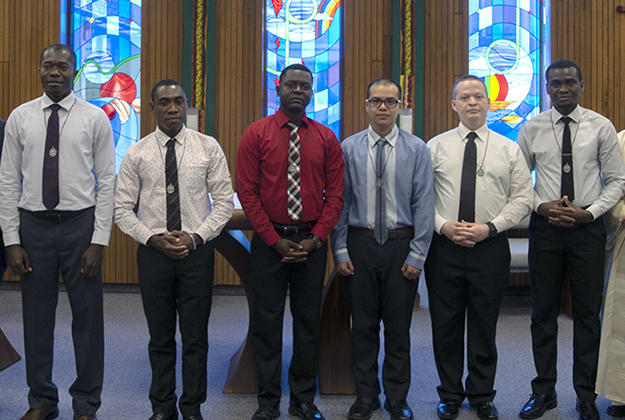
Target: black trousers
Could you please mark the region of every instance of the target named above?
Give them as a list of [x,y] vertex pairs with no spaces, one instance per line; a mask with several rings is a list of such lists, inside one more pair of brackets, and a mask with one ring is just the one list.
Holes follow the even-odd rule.
[[[290,400],[295,403],[312,402],[317,390],[317,383],[319,356],[319,338],[321,299],[327,259],[327,244],[309,254],[307,261],[300,263],[282,263],[280,254],[272,248],[267,246],[258,234],[254,233],[251,246],[252,290],[252,323],[251,328],[259,391],[258,400],[259,406],[267,406],[278,407],[281,396],[281,375],[283,320],[287,290],[290,286],[290,307],[293,318],[293,354],[289,369]],[[287,237],[294,242],[298,242],[309,237],[309,232]]]
[[565,228],[552,225],[545,218],[534,212],[531,217],[529,232],[529,250],[530,286],[533,308],[531,329],[534,359],[537,375],[532,382],[533,393],[550,394],[554,392],[557,376],[557,320],[560,310],[564,281],[568,277],[574,326],[573,353],[573,384],[578,397],[583,400],[594,400],[600,332],[600,313],[604,281],[604,272],[606,232],[602,216],[590,223],[577,225],[571,228]]
[[378,357],[380,346],[380,322],[384,322],[384,341],[385,355],[383,366],[382,381],[386,397],[390,399],[406,399],[411,382],[410,335],[413,308],[419,280],[408,280],[401,274],[401,269],[410,250],[410,239],[389,239],[381,246],[375,239],[348,233],[347,244],[355,275],[345,278],[346,286],[352,317],[352,340],[354,356],[354,371],[356,394],[360,397],[372,398],[380,394],[380,385],[378,377]]
[[212,243],[208,242],[191,252],[186,258],[178,260],[171,259],[152,247],[140,245],[137,254],[137,258],[140,288],[144,311],[147,320],[150,337],[148,350],[152,373],[152,381],[149,394],[154,413],[167,413],[176,410],[176,375],[175,371],[176,359],[176,345],[175,338],[177,317],[179,322],[182,344],[182,374],[183,392],[179,402],[180,411],[186,417],[200,414],[200,406],[206,400],[207,379],[208,321],[211,309],[214,268],[214,252]]
[[[430,248],[425,267],[426,280],[428,288],[435,360],[441,384],[438,388],[439,398],[462,402],[466,397],[472,405],[485,401],[492,401],[496,393],[493,389],[497,363],[496,328],[502,298],[508,281],[510,262],[510,253],[506,233],[500,233],[497,237],[480,242],[472,248],[460,247],[444,236],[435,233]],[[464,388],[462,382],[464,367],[465,315],[467,327],[467,360],[468,374]]]
[[73,400],[73,410],[80,415],[94,415],[100,406],[104,366],[103,303],[101,273],[92,278],[85,278],[81,274],[82,255],[91,244],[94,222],[94,208],[89,208],[62,222],[53,222],[26,211],[20,211],[20,241],[30,259],[32,271],[21,276],[26,370],[27,382],[30,389],[28,397],[30,408],[50,409],[58,403],[58,390],[52,380],[55,316],[58,301],[59,271],[62,275],[72,311],[72,333],[76,363],[77,377],[69,390]]

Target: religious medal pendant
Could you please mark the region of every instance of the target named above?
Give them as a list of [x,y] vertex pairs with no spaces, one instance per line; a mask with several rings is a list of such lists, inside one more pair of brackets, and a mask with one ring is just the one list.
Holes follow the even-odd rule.
[[383,184],[383,182],[382,178],[377,178],[376,184],[377,188],[381,188]]
[[169,185],[168,183],[167,190],[168,194],[172,194],[175,190],[174,186],[170,183]]
[[54,147],[52,147],[49,151],[49,156],[53,158],[56,157],[57,153],[58,153],[56,148]]
[[290,175],[293,175],[297,173],[297,168],[295,164],[290,164],[288,168],[288,171]]
[[567,174],[570,173],[571,169],[571,167],[567,161],[563,167],[563,172]]
[[477,172],[477,174],[479,177],[483,177],[484,175],[484,170],[481,168],[479,168]]

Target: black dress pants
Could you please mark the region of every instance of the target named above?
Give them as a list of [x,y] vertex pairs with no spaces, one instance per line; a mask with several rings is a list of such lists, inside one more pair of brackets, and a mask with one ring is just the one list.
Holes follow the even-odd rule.
[[600,314],[604,281],[606,232],[602,216],[590,223],[576,225],[571,228],[558,227],[551,224],[542,216],[534,212],[531,217],[529,229],[529,250],[530,286],[533,308],[531,329],[534,359],[537,375],[532,382],[533,392],[539,394],[550,394],[554,392],[557,376],[557,336],[558,326],[557,319],[560,311],[564,282],[568,277],[574,326],[573,351],[573,384],[578,397],[583,400],[592,400],[596,399],[595,388],[600,332]]
[[[441,384],[438,388],[439,397],[443,400],[450,400],[462,402],[466,397],[472,405],[493,400],[495,393],[493,389],[497,363],[496,328],[502,298],[508,281],[510,262],[510,253],[506,233],[500,233],[497,237],[480,242],[471,249],[457,245],[446,237],[435,233],[429,251],[425,266],[426,281],[428,288],[435,360]],[[465,315],[467,326],[467,360],[468,374],[464,388],[462,382],[464,367]]]
[[88,208],[62,221],[53,221],[24,210],[20,211],[20,241],[30,260],[33,271],[21,276],[24,329],[24,339],[27,383],[30,389],[28,397],[30,408],[49,409],[58,404],[58,390],[52,380],[55,316],[58,301],[59,271],[62,275],[72,311],[72,333],[76,363],[77,377],[69,390],[72,397],[74,411],[80,415],[94,415],[100,406],[104,367],[103,304],[101,272],[91,278],[86,278],[81,275],[82,255],[91,244],[94,222],[94,208]]
[[176,375],[175,371],[176,359],[176,322],[178,317],[182,343],[182,374],[183,392],[179,402],[180,410],[185,417],[200,415],[200,406],[206,400],[207,384],[208,321],[211,309],[214,268],[214,252],[212,242],[207,242],[182,259],[176,260],[169,258],[154,248],[140,245],[137,254],[141,297],[150,335],[149,348],[149,356],[152,372],[152,381],[149,394],[154,413],[168,413],[176,410]]
[[[267,246],[256,232],[251,243],[252,293],[252,314],[251,329],[255,360],[257,365],[257,376],[259,392],[258,399],[259,406],[269,406],[278,408],[281,396],[281,377],[283,320],[287,290],[290,286],[290,307],[293,318],[293,354],[289,369],[290,400],[294,403],[313,402],[317,389],[317,382],[319,358],[319,338],[321,299],[327,260],[327,245],[325,241],[321,248],[310,252],[307,261],[299,263],[282,263],[280,254],[272,248]],[[309,232],[286,237],[296,243],[309,237]]]
[[384,342],[385,356],[383,366],[382,380],[385,394],[388,399],[406,399],[411,382],[410,331],[413,309],[419,280],[408,280],[401,274],[401,269],[410,250],[410,239],[389,239],[381,246],[375,239],[355,234],[348,233],[347,246],[354,269],[354,275],[346,278],[346,286],[352,317],[352,340],[354,356],[354,374],[357,397],[372,398],[380,394],[380,385],[378,377],[378,357],[380,346],[380,322],[384,322]]

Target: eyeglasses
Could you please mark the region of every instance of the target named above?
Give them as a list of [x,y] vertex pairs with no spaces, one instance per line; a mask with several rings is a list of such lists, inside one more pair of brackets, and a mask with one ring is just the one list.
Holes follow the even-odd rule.
[[370,99],[366,99],[366,102],[371,106],[375,108],[379,108],[380,107],[383,102],[387,108],[390,109],[395,108],[400,102],[401,104],[401,100],[390,99],[382,100],[378,98],[374,98]]

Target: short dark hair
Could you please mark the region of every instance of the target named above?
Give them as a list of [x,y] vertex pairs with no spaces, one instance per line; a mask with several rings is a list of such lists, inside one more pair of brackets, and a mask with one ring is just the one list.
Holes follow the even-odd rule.
[[566,59],[559,59],[550,64],[547,69],[545,73],[545,78],[546,76],[547,84],[550,80],[550,72],[553,70],[558,69],[575,68],[577,72],[578,81],[582,81],[582,73],[580,67],[574,62],[570,60]]
[[74,66],[74,70],[76,69],[77,61],[77,59],[75,51],[67,45],[59,43],[55,43],[50,45],[43,49],[40,55],[40,66],[44,58],[43,57],[44,53],[49,50],[55,51],[64,50],[69,52],[71,57],[72,57]]
[[457,85],[461,82],[469,80],[479,81],[484,87],[487,94],[488,96],[488,90],[485,83],[484,82],[481,78],[474,75],[468,74],[462,76],[455,81],[453,86],[452,93],[452,99],[456,99],[456,93]]
[[280,75],[279,80],[280,84],[282,82],[283,78],[289,70],[298,70],[305,71],[309,73],[311,77],[311,83],[313,79],[313,74],[309,68],[302,64],[292,64],[283,69],[283,70]]
[[179,86],[185,94],[186,97],[186,92],[185,92],[183,87],[182,86],[178,81],[171,79],[162,79],[154,85],[151,91],[151,99],[153,103],[155,101],[155,97],[156,91],[157,89],[163,86]]
[[397,99],[401,100],[402,98],[402,89],[400,84],[395,80],[391,78],[383,77],[376,79],[372,81],[367,85],[366,92],[366,98],[368,99],[370,95],[370,88],[375,85],[394,85],[397,87],[399,94],[399,98]]

